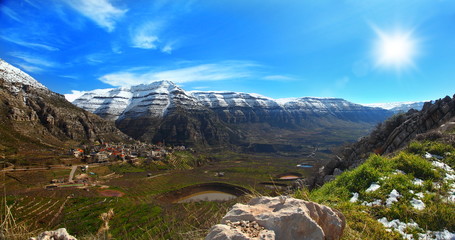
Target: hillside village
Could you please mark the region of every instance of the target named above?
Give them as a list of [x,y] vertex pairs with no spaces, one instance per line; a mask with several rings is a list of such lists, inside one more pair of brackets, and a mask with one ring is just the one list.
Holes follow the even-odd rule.
[[187,151],[194,152],[193,148],[187,148],[184,146],[166,146],[163,144],[150,144],[139,142],[132,144],[103,142],[103,143],[96,142],[93,144],[84,144],[75,149],[70,149],[70,153],[75,157],[86,163],[105,163],[119,161],[126,161],[130,163],[135,163],[140,160],[151,161],[157,161],[165,159],[167,155],[171,154],[175,151]]

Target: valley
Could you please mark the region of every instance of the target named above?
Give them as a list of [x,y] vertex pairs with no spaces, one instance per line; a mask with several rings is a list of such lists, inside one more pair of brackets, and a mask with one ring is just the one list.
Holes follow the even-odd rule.
[[[390,154],[405,147],[415,138],[436,140],[424,134],[444,127],[440,137],[451,138],[454,99],[448,97],[423,105],[422,111],[412,110],[394,115],[392,111],[364,106],[336,98],[314,98],[272,99],[253,93],[185,91],[170,81],[161,81],[125,88],[95,90],[84,94],[70,104],[63,96],[53,92],[25,73],[1,60],[1,134],[0,142],[2,201],[4,205],[2,212],[3,222],[10,225],[8,234],[31,237],[47,229],[65,228],[79,239],[99,239],[107,217],[110,222],[109,239],[201,239],[234,203],[245,203],[257,196],[287,196],[321,202],[344,211],[349,220],[355,222],[358,212],[344,206],[349,194],[338,184],[359,170],[351,167],[361,165],[372,152]],[[375,223],[366,236],[376,238],[386,231]],[[356,224],[350,223],[349,234],[362,234]],[[450,189],[439,194],[450,195],[451,179],[440,183]],[[371,198],[360,189],[358,194],[367,201]],[[371,211],[386,217],[396,217],[393,214]],[[340,192],[340,200],[329,191],[335,187],[334,192]],[[441,225],[434,225],[431,230],[441,230]],[[360,181],[361,176],[348,184]],[[447,152],[453,152],[453,148],[447,147]],[[362,217],[371,221],[373,216]],[[436,190],[428,186],[428,191]],[[452,217],[449,213],[444,219]]]

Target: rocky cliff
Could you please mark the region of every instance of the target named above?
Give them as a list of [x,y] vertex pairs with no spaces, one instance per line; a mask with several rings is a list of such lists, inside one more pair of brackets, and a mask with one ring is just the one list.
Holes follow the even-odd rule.
[[60,146],[66,141],[70,140],[83,141],[92,141],[99,140],[114,141],[127,139],[127,136],[120,132],[112,123],[105,120],[96,115],[75,106],[69,102],[61,95],[51,91],[30,76],[0,59],[0,131],[2,136],[0,140],[0,151],[11,154],[27,148]]
[[419,137],[423,138],[430,137],[424,135],[438,134],[437,129],[452,122],[455,117],[455,94],[453,98],[447,96],[434,102],[426,102],[421,111],[411,109],[407,113],[397,114],[388,119],[384,122],[379,124],[368,136],[364,137],[357,142],[346,147],[339,153],[339,158],[335,159],[322,170],[318,181],[320,185],[323,181],[324,176],[331,175],[335,169],[339,169],[343,170],[357,166],[365,160],[371,153],[382,154],[389,154],[407,145],[412,140]]

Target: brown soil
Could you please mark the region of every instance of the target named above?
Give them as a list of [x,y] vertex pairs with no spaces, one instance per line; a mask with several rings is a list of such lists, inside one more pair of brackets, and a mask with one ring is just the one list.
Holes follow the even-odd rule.
[[103,196],[110,197],[121,197],[125,195],[126,194],[122,192],[117,190],[103,190],[101,191],[98,192]]

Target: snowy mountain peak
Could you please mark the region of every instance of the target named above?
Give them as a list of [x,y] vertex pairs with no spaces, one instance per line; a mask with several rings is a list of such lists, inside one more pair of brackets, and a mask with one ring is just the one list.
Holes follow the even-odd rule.
[[395,112],[405,112],[411,109],[421,110],[423,106],[426,101],[422,101],[418,102],[399,102],[381,103],[363,104],[364,106],[373,107],[377,107],[389,110]]
[[340,113],[356,113],[366,111],[370,108],[355,104],[339,98],[325,98],[309,97],[282,99],[277,100],[257,94],[227,91],[191,91],[187,92],[170,81],[163,80],[150,83],[124,88],[94,90],[86,93],[72,102],[76,105],[110,120],[117,120],[141,117],[146,116],[161,117],[166,115],[169,109],[174,109],[177,105],[186,109],[200,109],[204,107],[211,109],[220,114],[224,118],[229,118],[229,121],[244,121],[251,117],[259,119],[263,117],[266,119],[269,114],[275,113],[282,116],[301,112],[314,113],[331,114],[336,115]]
[[[8,63],[2,59],[0,59],[0,74],[3,79],[7,82],[13,84],[21,84],[27,86],[29,86],[40,89],[48,89],[32,77],[24,72]],[[13,89],[13,90],[17,91],[19,90],[17,89]],[[13,88],[17,88],[15,87],[13,86]]]
[[144,84],[128,87],[104,89],[93,90],[85,93],[74,101],[73,104],[99,115],[106,119],[113,120],[148,115],[159,117],[164,116],[169,108],[175,107],[176,104],[185,105],[189,107],[198,105],[195,99],[172,82],[165,80],[152,82],[148,84]]

